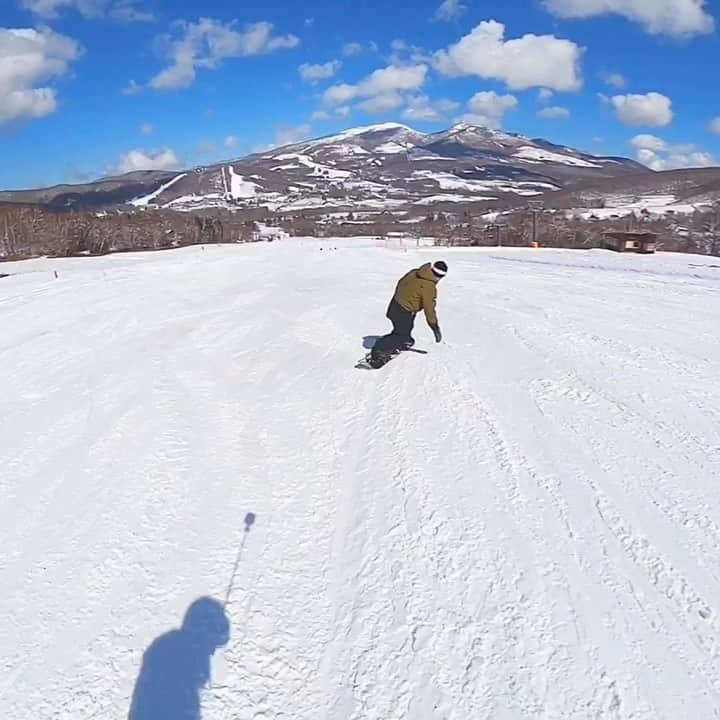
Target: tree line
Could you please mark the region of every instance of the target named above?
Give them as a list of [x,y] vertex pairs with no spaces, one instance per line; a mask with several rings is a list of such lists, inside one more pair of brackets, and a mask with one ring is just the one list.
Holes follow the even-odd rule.
[[162,210],[117,211],[96,213],[59,213],[35,206],[0,205],[0,259],[19,259],[44,255],[56,256],[94,255],[137,250],[155,250],[198,244],[247,242],[269,237],[258,232],[258,222],[295,236],[340,237],[367,236],[385,237],[402,234],[409,237],[430,238],[443,245],[503,246],[528,246],[536,242],[545,247],[570,248],[595,248],[604,246],[604,234],[611,231],[645,231],[657,233],[660,250],[720,256],[720,208],[699,212],[689,215],[594,217],[591,210],[576,213],[524,208],[499,213],[477,212],[467,209],[451,212],[433,212],[401,218],[388,211],[372,216],[367,213],[351,212],[342,217],[325,218],[304,213],[292,215],[272,215],[257,209],[248,212],[212,211],[202,214]]
[[160,211],[89,213],[58,213],[34,206],[0,205],[0,259],[20,259],[45,255],[60,257],[82,255],[94,255],[137,250],[155,250],[197,244],[245,242],[253,239],[254,223],[229,213],[223,217]]

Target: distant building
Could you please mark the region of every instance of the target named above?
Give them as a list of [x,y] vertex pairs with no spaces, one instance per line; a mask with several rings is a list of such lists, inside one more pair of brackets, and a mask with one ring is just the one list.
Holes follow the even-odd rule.
[[656,252],[657,246],[657,234],[649,232],[609,232],[604,234],[604,246],[608,249],[618,252],[631,252],[643,254],[651,254]]

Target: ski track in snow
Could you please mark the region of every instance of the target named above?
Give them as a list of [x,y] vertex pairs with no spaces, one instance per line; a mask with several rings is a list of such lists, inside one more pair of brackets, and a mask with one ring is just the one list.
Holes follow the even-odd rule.
[[[664,720],[720,718],[720,407],[718,317],[720,313],[720,275],[699,258],[676,256],[637,257],[559,251],[390,249],[367,241],[290,241],[268,245],[194,248],[158,253],[8,264],[13,276],[0,282],[1,437],[0,576],[0,698],[12,720],[125,719],[144,651],[155,638],[178,626],[189,603],[204,595],[223,601],[239,550],[238,572],[227,609],[232,640],[214,655],[212,683],[201,693],[203,719],[449,720],[542,718]],[[404,355],[379,372],[356,372],[362,336],[384,331],[387,296],[401,272],[442,253],[451,269],[441,286],[439,314],[447,342],[436,346],[420,317],[415,336],[430,355]],[[247,533],[242,520],[249,511],[258,519]]]

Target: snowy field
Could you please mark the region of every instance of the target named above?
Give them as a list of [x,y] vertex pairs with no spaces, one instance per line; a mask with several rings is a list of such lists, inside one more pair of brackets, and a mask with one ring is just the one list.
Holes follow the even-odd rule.
[[[600,251],[392,249],[360,241],[304,241],[3,265],[14,276],[0,280],[0,637],[0,695],[5,717],[14,720],[197,720],[199,702],[203,720],[566,720],[712,720],[720,712],[720,260],[690,256],[620,256]],[[378,373],[355,370],[366,337],[386,331],[384,311],[396,279],[410,267],[441,256],[451,267],[440,287],[439,315],[446,341],[437,346],[420,318],[415,337],[429,355],[403,355]],[[178,631],[187,608],[204,596],[198,607],[221,612],[212,627],[194,616]],[[208,658],[218,644],[206,688]]]

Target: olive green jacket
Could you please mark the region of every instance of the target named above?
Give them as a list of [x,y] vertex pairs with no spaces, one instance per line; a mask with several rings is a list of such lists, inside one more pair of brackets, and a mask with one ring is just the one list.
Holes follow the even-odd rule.
[[438,327],[438,322],[436,310],[437,294],[437,284],[438,278],[432,273],[432,264],[428,263],[421,267],[410,271],[399,282],[395,292],[394,299],[400,306],[409,311],[415,313],[423,311],[427,322],[430,327]]

